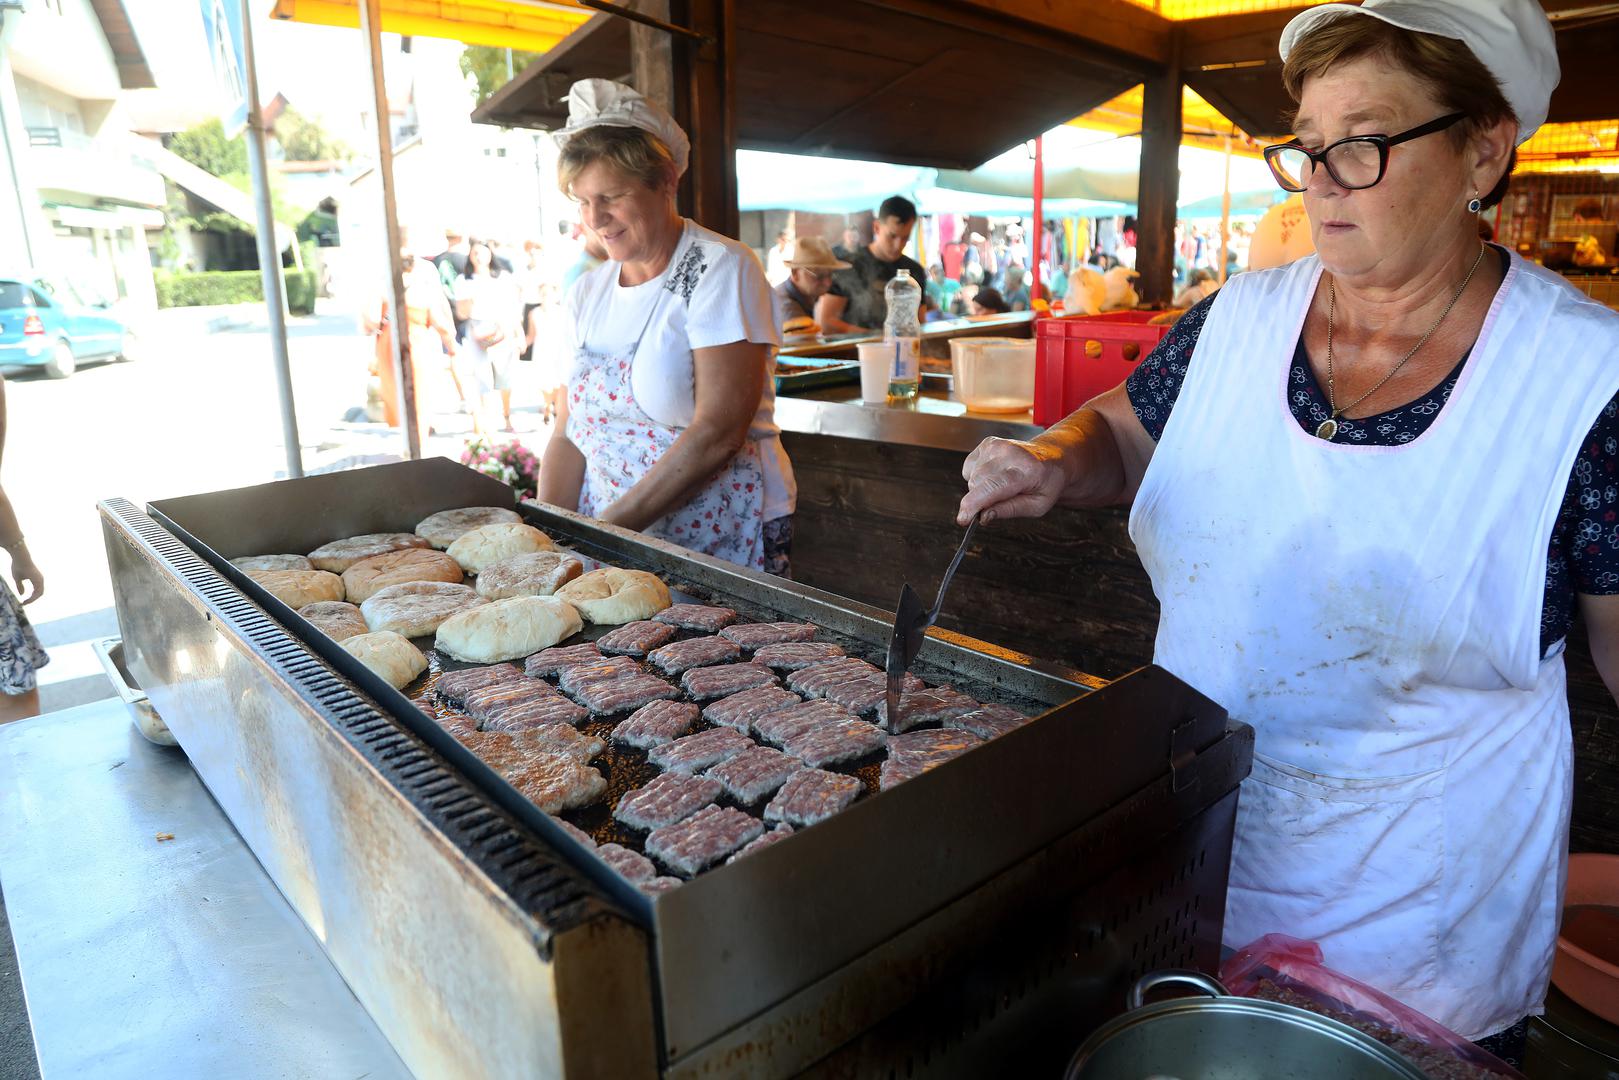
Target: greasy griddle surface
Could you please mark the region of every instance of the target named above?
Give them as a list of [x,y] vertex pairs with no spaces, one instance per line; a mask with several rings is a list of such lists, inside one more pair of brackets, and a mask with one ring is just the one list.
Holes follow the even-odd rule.
[[[623,712],[607,716],[593,715],[577,727],[603,740],[608,748],[589,763],[607,779],[607,788],[598,801],[587,807],[564,812],[559,816],[590,834],[597,843],[615,842],[636,851],[644,851],[645,834],[615,820],[611,812],[623,795],[649,782],[662,771],[648,762],[646,750],[614,743],[611,732],[629,713]],[[443,672],[483,666],[450,659],[434,650],[432,637],[414,640],[428,658],[429,669],[403,692],[425,711],[439,720],[466,716],[460,710],[439,702],[433,688]],[[913,665],[913,671],[930,685],[948,685],[983,702],[1009,705],[1031,716],[1048,707],[921,665]],[[668,580],[674,603],[694,603],[728,607],[738,612],[738,623],[797,621],[765,609],[746,609],[725,595],[708,596],[696,588]],[[827,769],[856,776],[864,786],[864,798],[879,793],[879,771],[887,751],[880,749],[865,757]],[[835,642],[849,654],[882,667],[886,657],[869,644],[821,628],[815,640]],[[586,623],[582,632],[559,643],[564,646],[594,641],[616,628]],[[734,805],[760,818],[769,796],[753,804],[739,804],[726,793],[719,798],[720,805]],[[705,632],[679,629],[673,641],[708,636]],[[570,550],[589,570],[607,564]],[[701,717],[688,734],[697,734],[717,726]],[[679,678],[669,680],[679,687]],[[690,700],[683,692],[679,700]],[[521,667],[522,660],[511,661]]]

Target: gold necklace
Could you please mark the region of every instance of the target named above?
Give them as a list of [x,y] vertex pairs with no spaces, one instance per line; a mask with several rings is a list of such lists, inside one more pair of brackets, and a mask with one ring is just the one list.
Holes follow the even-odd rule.
[[1458,301],[1473,277],[1485,254],[1486,246],[1481,242],[1479,253],[1469,272],[1449,303],[1412,349],[1371,388],[1341,409],[1336,406],[1333,367],[1333,333],[1335,309],[1335,285],[1333,279],[1329,277],[1329,301],[1326,360],[1328,380],[1329,405],[1332,409],[1331,416],[1316,428],[1315,433],[1318,438],[1329,441],[1333,439],[1339,430],[1338,417],[1353,409],[1381,388],[1400,371],[1430,337]]

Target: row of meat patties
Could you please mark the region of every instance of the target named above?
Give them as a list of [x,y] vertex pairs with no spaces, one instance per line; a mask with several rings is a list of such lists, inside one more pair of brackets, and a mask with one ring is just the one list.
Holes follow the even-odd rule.
[[[455,713],[439,719],[448,731],[544,811],[553,815],[595,804],[607,789],[606,779],[590,763],[607,752],[606,739],[643,752],[659,773],[648,783],[619,797],[612,816],[641,837],[642,852],[617,843],[600,844],[558,816],[555,820],[633,884],[653,893],[723,862],[734,861],[844,810],[864,793],[864,783],[846,770],[880,759],[880,789],[903,782],[1027,721],[1022,714],[907,675],[896,718],[886,714],[884,673],[800,623],[740,623],[731,608],[672,603],[667,586],[653,574],[609,567],[584,574],[582,565],[508,510],[478,508],[434,514],[410,534],[382,534],[337,541],[308,554],[308,568],[290,564],[298,556],[256,556],[236,562],[397,688],[414,680],[428,664],[410,638],[434,634],[434,649],[454,659],[489,665],[448,672],[438,677],[432,693]],[[587,622],[615,627],[593,642],[567,643]],[[335,596],[293,592],[328,579],[345,591]],[[392,576],[431,566],[444,577],[408,580]]]

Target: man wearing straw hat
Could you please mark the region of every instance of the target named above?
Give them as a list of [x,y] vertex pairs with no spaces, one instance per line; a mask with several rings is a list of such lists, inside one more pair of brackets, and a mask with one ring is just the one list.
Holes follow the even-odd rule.
[[[789,277],[774,289],[778,322],[785,329],[796,320],[806,320],[813,327],[815,302],[832,289],[833,272],[849,268],[851,264],[836,257],[827,242],[820,237],[806,236],[797,239],[793,255],[784,262],[790,271]],[[803,323],[794,323],[796,333],[809,329]]]

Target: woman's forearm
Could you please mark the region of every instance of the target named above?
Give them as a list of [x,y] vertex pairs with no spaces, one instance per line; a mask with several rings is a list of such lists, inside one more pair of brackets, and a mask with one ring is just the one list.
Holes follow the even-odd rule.
[[566,424],[566,414],[564,413],[542,456],[537,497],[539,501],[577,511],[586,465],[585,459],[577,447],[563,434]]
[[602,520],[638,531],[644,529],[691,499],[713,475],[736,455],[746,438],[746,430],[693,424],[679,435],[669,449],[641,480],[600,515]]
[[1059,505],[1071,507],[1098,507],[1115,505],[1125,500],[1125,473],[1119,448],[1105,417],[1094,408],[1082,408],[1032,440],[1037,446],[1057,452],[1056,458],[1063,472],[1063,489],[1057,500]]

